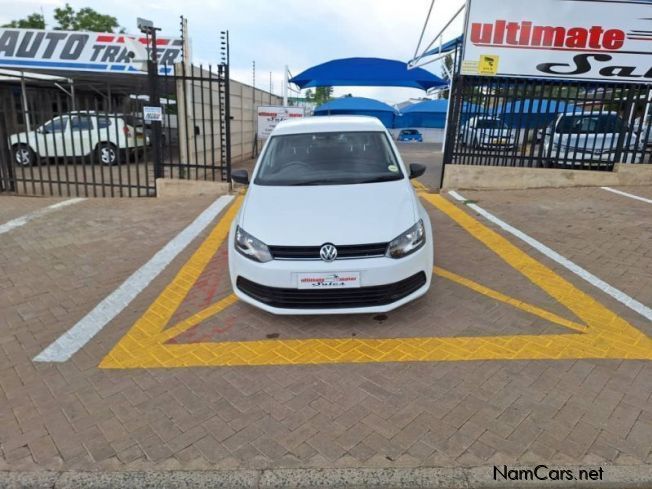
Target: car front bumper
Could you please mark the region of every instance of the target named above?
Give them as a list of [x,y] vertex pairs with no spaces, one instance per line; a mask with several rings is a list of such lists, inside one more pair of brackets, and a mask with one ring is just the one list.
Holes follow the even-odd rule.
[[[431,239],[415,253],[401,259],[394,259],[385,257],[339,260],[329,263],[318,260],[275,260],[265,263],[258,263],[243,256],[234,249],[232,236],[229,240],[229,269],[233,289],[237,297],[243,301],[271,313],[283,315],[298,315],[375,313],[388,312],[425,294],[430,287],[433,262],[433,250]],[[298,289],[298,273],[322,273],[348,272],[360,272],[360,288],[343,289],[305,290]],[[321,300],[317,294],[323,292],[328,300]],[[291,303],[291,307],[278,306]],[[337,297],[343,299],[335,304]],[[345,304],[355,304],[351,308]],[[305,307],[301,306],[305,299]]]

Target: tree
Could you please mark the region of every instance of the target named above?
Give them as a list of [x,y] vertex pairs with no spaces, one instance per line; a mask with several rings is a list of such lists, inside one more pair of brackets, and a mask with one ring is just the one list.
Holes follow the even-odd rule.
[[316,105],[320,105],[327,102],[332,99],[333,87],[331,86],[324,86],[320,87],[316,87],[314,96],[313,100]]
[[2,26],[2,27],[7,28],[26,28],[41,29],[45,29],[45,20],[43,16],[39,13],[34,13],[23,19],[14,20],[9,23]]
[[[54,17],[58,24],[54,29],[61,30],[89,31],[98,32],[112,32],[120,27],[116,18],[109,15],[101,14],[93,9],[86,7],[76,11],[67,3],[63,8],[55,8],[54,13]],[[124,28],[119,30],[124,33]]]

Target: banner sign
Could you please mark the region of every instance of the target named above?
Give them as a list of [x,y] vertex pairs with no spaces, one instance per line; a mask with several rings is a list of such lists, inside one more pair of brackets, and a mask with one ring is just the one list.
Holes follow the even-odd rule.
[[[145,37],[122,34],[64,31],[52,31],[33,29],[0,28],[0,67],[47,70],[55,70],[130,73],[143,73],[140,69],[139,57],[145,57],[147,41]],[[171,74],[173,63],[181,61],[182,40],[178,38],[164,38],[157,38],[157,53],[160,65],[160,73],[164,74],[166,67],[161,65],[168,64],[167,71]]]
[[258,139],[266,139],[271,133],[278,123],[284,120],[292,118],[300,118],[304,117],[304,111],[303,107],[262,106],[258,106]]
[[508,76],[542,78],[556,78],[648,83],[652,80],[652,0],[539,0],[535,1],[513,0],[468,0],[463,59],[461,70],[462,74],[491,76]]

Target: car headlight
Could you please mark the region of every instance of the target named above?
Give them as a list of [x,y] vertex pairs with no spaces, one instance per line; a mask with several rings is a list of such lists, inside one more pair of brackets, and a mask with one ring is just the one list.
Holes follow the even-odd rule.
[[273,259],[267,245],[245,231],[239,226],[236,227],[234,245],[236,250],[248,258],[263,263],[270,261]]
[[386,256],[396,259],[404,257],[420,249],[426,243],[426,237],[425,228],[422,220],[419,220],[416,224],[390,242],[387,249]]

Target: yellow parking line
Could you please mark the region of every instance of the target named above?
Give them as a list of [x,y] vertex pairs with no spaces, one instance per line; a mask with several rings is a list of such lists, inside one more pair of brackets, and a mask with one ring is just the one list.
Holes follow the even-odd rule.
[[239,299],[232,293],[226,297],[195,314],[185,320],[170,328],[166,329],[156,337],[161,342],[165,342],[183,333],[189,329],[199,324],[209,318],[218,314],[233,304]]
[[240,196],[210,234],[163,292],[101,362],[101,368],[143,368],[199,366],[261,365],[424,361],[448,361],[502,359],[560,359],[593,358],[652,359],[652,340],[610,310],[443,197],[419,189],[420,196],[449,217],[495,253],[503,260],[570,310],[586,324],[586,328],[542,309],[529,305],[445,270],[436,269],[436,273],[490,297],[570,328],[584,332],[584,334],[526,335],[467,337],[436,337],[369,339],[360,338],[310,339],[284,339],[183,344],[166,344],[169,340],[234,303],[235,297],[230,295],[169,329],[164,329],[223,241],[242,201]]
[[435,274],[469,288],[481,294],[510,305],[514,307],[562,326],[581,332],[586,332],[586,326],[577,323],[566,319],[536,306],[521,301],[466,278],[436,266],[433,270]]

